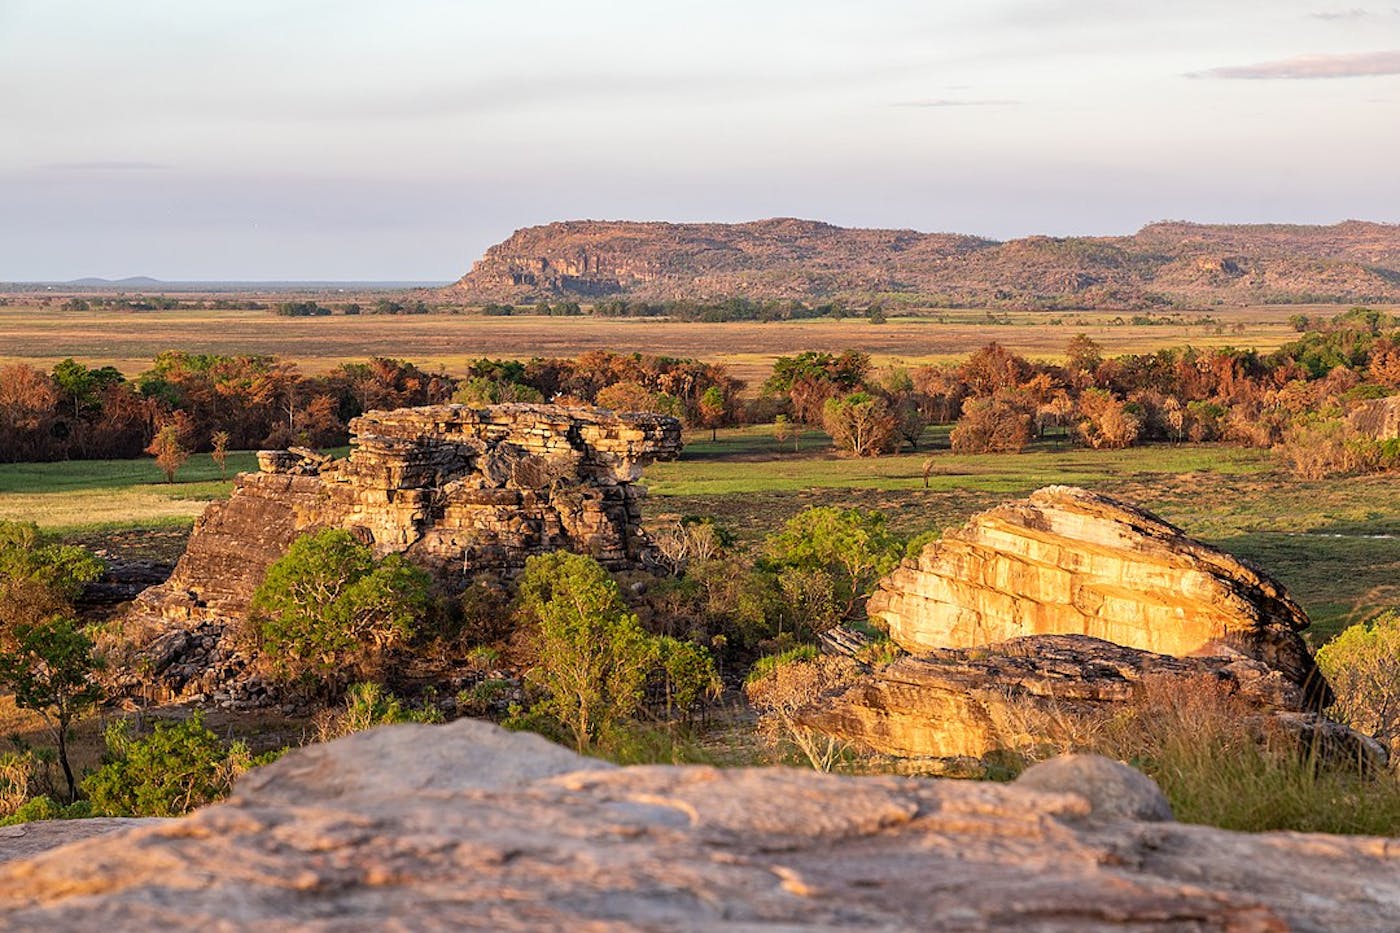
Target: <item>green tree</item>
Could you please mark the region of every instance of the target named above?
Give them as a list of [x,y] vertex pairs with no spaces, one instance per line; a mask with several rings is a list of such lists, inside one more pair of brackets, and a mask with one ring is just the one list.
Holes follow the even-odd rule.
[[168,817],[181,815],[197,807],[222,799],[230,792],[236,779],[256,762],[244,742],[224,743],[204,723],[198,712],[188,720],[158,724],[152,734],[142,739],[132,738],[128,721],[115,722],[107,729],[105,765],[82,781],[94,812],[111,816],[141,816]]
[[258,643],[282,674],[330,687],[349,673],[367,674],[377,669],[385,652],[409,639],[429,602],[430,578],[397,554],[376,560],[369,548],[342,529],[327,529],[298,539],[283,557],[272,564],[253,598],[250,619]]
[[0,682],[14,692],[16,706],[39,713],[54,735],[58,758],[67,784],[69,804],[76,799],[76,784],[68,756],[68,738],[72,722],[99,702],[104,693],[93,677],[102,664],[94,654],[94,644],[76,620],[59,616],[38,624],[20,624],[13,632],[14,648],[0,653]]
[[876,456],[893,449],[898,421],[890,412],[886,400],[876,395],[863,391],[826,399],[823,408],[823,425],[838,449],[859,457]]
[[46,541],[36,525],[26,522],[0,521],[0,644],[4,643],[7,633],[20,624],[37,624],[55,615],[72,615],[74,601],[88,584],[99,578],[105,570],[104,563],[83,548]]
[[616,584],[603,567],[590,557],[563,551],[529,557],[520,580],[518,603],[520,613],[538,625],[538,661],[526,677],[546,695],[536,708],[554,717],[570,732],[580,752],[604,733],[633,717],[641,706],[647,677],[655,661],[656,646],[627,607]]
[[885,517],[881,512],[825,506],[810,508],[788,520],[781,531],[768,537],[764,545],[768,558],[780,568],[791,568],[803,571],[822,571],[831,575],[835,596],[843,618],[850,618],[855,614],[859,601],[869,594],[880,577],[890,571],[903,556],[905,544],[903,539],[889,530]]

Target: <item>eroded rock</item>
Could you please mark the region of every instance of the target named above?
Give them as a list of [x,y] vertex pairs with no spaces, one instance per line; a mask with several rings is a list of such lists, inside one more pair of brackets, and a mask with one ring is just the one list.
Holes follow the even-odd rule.
[[985,511],[926,547],[882,582],[869,602],[869,614],[888,626],[891,637],[909,652],[982,646],[1026,635],[1078,634],[1174,657],[1235,651],[1260,660],[1302,688],[1310,704],[1318,709],[1331,703],[1331,693],[1300,634],[1311,622],[1279,583],[1252,565],[1196,540],[1151,513],[1083,489],[1051,485],[1023,499]]
[[395,726],[297,752],[244,778],[229,801],[177,820],[117,832],[0,865],[0,926],[29,930],[300,928],[335,929],[679,929],[831,927],[972,930],[1013,927],[1039,930],[1184,929],[1389,929],[1400,906],[1400,850],[1389,840],[1285,833],[1249,835],[1196,826],[1116,818],[1070,788],[887,777],[841,777],[787,769],[615,768],[481,722],[465,720],[444,726]]
[[[348,529],[378,554],[402,553],[451,590],[483,571],[509,573],[519,569],[530,555],[563,549],[589,554],[613,570],[641,566],[653,560],[652,546],[641,529],[640,501],[646,490],[636,484],[645,463],[680,455],[680,422],[668,416],[532,404],[507,404],[478,409],[456,404],[369,413],[351,422],[352,451],[346,460],[330,460],[306,449],[259,453],[260,472],[238,475],[231,499],[210,505],[197,521],[186,550],[168,580],[141,593],[124,619],[124,638],[139,649],[154,644],[158,655],[150,665],[173,673],[159,682],[163,700],[217,688],[196,668],[206,656],[235,674],[247,666],[236,645],[219,642],[220,634],[244,615],[267,569],[301,534],[331,527]],[[196,648],[167,658],[169,648]]]

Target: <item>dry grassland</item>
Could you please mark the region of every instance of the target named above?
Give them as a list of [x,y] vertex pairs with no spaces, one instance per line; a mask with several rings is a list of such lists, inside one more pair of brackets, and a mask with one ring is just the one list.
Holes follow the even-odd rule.
[[1071,337],[1086,332],[1111,354],[1149,351],[1174,346],[1245,346],[1270,351],[1295,337],[1286,319],[1295,313],[1334,314],[1342,308],[1266,307],[1210,311],[1219,323],[1131,325],[1131,314],[1111,312],[996,312],[1011,323],[991,324],[983,311],[929,311],[925,317],[893,317],[881,326],[862,319],[713,324],[627,319],[456,316],[449,315],[282,318],[260,311],[71,312],[13,301],[0,309],[0,363],[23,361],[45,368],[68,356],[93,365],[114,365],[130,376],[145,370],[153,356],[166,349],[202,353],[275,355],[298,362],[306,373],[324,372],[342,362],[380,355],[405,359],[426,368],[460,372],[468,360],[484,356],[501,358],[570,357],[592,349],[661,354],[723,363],[751,385],[763,381],[776,357],[805,350],[834,351],[854,349],[870,353],[878,364],[920,365],[958,359],[993,339],[1031,358],[1057,358]]

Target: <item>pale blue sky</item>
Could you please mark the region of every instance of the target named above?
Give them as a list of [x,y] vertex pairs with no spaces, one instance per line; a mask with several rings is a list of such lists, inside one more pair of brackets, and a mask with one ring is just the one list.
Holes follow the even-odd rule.
[[963,3],[893,0],[509,0],[200,0],[0,0],[0,281],[145,274],[170,279],[454,279],[491,243],[521,226],[570,218],[738,221],[778,215],[1006,238],[1032,233],[1125,234],[1152,220],[1331,222],[1348,218],[1400,222],[1400,0],[1357,6],[1314,0],[969,0]]

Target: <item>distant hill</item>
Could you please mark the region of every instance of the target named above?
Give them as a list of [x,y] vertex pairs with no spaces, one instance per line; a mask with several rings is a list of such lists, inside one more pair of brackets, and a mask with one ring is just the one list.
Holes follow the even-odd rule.
[[457,297],[480,301],[588,300],[616,296],[643,300],[749,298],[866,301],[888,295],[906,295],[940,306],[1133,309],[1274,303],[1400,303],[1400,225],[1351,221],[1329,226],[1265,225],[1205,225],[1182,222],[1153,223],[1130,237],[1033,237],[1001,242],[968,235],[923,233],[911,230],[850,229],[808,220],[773,219],[737,224],[569,221],[522,229],[490,249],[449,291]]

